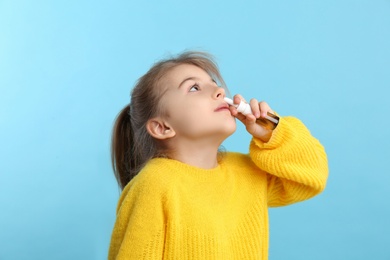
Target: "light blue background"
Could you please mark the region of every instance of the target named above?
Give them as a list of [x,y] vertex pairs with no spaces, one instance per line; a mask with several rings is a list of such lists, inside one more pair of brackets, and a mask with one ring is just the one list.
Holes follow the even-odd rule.
[[[106,259],[119,191],[110,167],[109,141],[112,124],[117,113],[129,100],[130,90],[134,83],[156,60],[187,49],[205,50],[214,54],[231,92],[266,100],[280,115],[294,115],[300,118],[324,145],[328,153],[330,172],[328,186],[324,193],[309,201],[287,207],[270,209],[270,259],[314,259],[318,260],[373,259],[390,259],[389,235],[390,231],[389,103],[390,73],[390,0],[266,1],[137,1],[38,1],[2,0],[0,4],[0,253],[0,259]],[[250,137],[241,126],[235,135],[226,141],[225,149],[246,152]]]

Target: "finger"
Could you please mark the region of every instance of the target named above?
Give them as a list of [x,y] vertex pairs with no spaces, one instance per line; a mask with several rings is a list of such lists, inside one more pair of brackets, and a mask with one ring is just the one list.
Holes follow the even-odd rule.
[[246,103],[245,99],[239,94],[236,94],[233,98],[234,105],[235,104],[240,104],[241,100],[242,101]]
[[252,112],[255,117],[255,118],[259,118],[260,116],[260,112],[259,101],[258,103],[257,99],[254,98],[250,100],[250,104]]
[[232,115],[233,116],[240,120],[240,121],[244,123],[244,121],[246,117],[246,116],[238,112],[236,108],[233,106],[229,106],[230,111]]
[[269,112],[273,113],[271,112],[273,112],[270,107],[266,102],[263,101],[259,103],[260,112],[261,116],[262,117],[264,118],[267,114]]
[[256,132],[259,127],[256,122],[256,117],[254,115],[248,114],[250,115],[247,115],[244,123],[247,131],[252,134],[256,133]]

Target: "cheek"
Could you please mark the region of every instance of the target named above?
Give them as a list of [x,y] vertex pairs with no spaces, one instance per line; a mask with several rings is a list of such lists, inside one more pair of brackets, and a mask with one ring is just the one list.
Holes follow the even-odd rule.
[[194,102],[177,101],[169,107],[169,109],[170,117],[175,120],[179,119],[186,120],[196,120],[197,118],[201,118],[207,116],[208,111],[206,107],[205,106]]
[[170,122],[173,128],[177,131],[183,133],[188,133],[186,134],[201,132],[205,125],[211,126],[213,122],[203,113],[201,113],[205,111],[199,111],[199,109],[194,109],[189,106],[185,106],[180,109],[171,112]]
[[166,113],[168,121],[173,127],[182,127],[181,125],[190,123],[194,118],[197,114],[194,109],[190,109],[190,105],[186,104],[183,102],[176,102],[173,104],[169,104],[171,105],[167,106]]
[[202,114],[195,110],[185,110],[177,111],[177,112],[173,121],[175,121],[177,125],[179,125],[183,128],[193,128],[205,121],[205,116],[202,116]]

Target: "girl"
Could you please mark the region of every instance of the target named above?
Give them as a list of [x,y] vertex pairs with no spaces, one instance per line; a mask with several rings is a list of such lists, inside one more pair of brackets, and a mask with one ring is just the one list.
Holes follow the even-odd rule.
[[[267,103],[253,99],[249,102],[254,115],[241,115],[234,106],[229,106],[224,100],[227,89],[216,65],[209,54],[197,52],[185,52],[179,56],[158,62],[138,81],[132,92],[131,101],[119,114],[114,127],[112,143],[112,160],[114,172],[122,191],[117,210],[117,219],[113,230],[109,252],[109,259],[268,259],[268,218],[267,207],[281,206],[305,200],[318,194],[325,188],[328,171],[326,154],[322,146],[298,119],[291,117],[280,118],[278,126],[272,131],[255,122],[257,118],[264,118],[267,112],[272,112]],[[248,154],[218,151],[224,140],[235,132],[236,126],[235,118],[242,122],[252,137]],[[236,105],[244,98],[237,94],[233,99]]]

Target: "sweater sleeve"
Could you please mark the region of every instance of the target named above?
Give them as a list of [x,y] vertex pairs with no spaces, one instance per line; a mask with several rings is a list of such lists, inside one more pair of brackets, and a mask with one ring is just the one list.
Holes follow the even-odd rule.
[[108,259],[163,259],[163,251],[165,231],[164,208],[164,196],[159,193],[159,187],[154,186],[154,181],[141,180],[137,179],[138,175],[123,191],[117,209],[117,216],[112,235],[111,240]]
[[250,147],[250,155],[254,163],[261,169],[267,173],[268,204],[270,207],[281,206],[290,204],[308,199],[318,194],[324,190],[328,174],[328,166],[326,153],[323,147],[318,140],[311,135],[309,131],[299,119],[292,117],[285,117],[280,119],[279,124],[273,133],[271,138],[267,143],[255,138],[252,139]]

